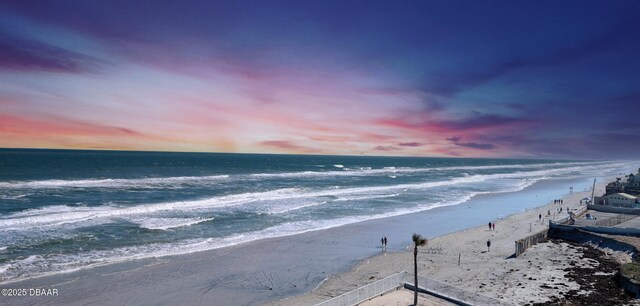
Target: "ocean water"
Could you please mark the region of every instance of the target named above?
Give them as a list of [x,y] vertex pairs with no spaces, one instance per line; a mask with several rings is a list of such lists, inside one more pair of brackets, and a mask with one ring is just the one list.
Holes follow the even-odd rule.
[[225,154],[42,150],[8,150],[0,150],[0,283],[8,283],[31,277],[70,271],[92,266],[143,258],[183,254],[225,247],[256,240],[290,235],[463,203],[475,195],[519,191],[540,180],[617,175],[636,168],[638,163],[622,161],[590,161],[418,158]]

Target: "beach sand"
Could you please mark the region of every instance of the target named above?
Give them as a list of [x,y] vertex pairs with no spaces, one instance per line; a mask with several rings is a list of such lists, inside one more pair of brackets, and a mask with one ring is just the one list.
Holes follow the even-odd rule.
[[[516,305],[549,302],[553,296],[561,297],[571,290],[577,290],[581,287],[577,282],[567,277],[565,269],[572,267],[592,268],[599,264],[596,260],[581,257],[581,248],[564,242],[537,244],[517,258],[513,258],[516,240],[548,228],[547,211],[556,212],[561,206],[565,214],[556,214],[556,218],[566,216],[567,208],[574,209],[578,207],[580,199],[591,196],[590,190],[571,194],[564,197],[562,205],[552,203],[496,221],[495,231],[489,229],[488,225],[481,226],[430,239],[427,246],[420,249],[418,257],[419,274]],[[311,305],[341,294],[401,271],[412,271],[413,263],[413,252],[409,246],[405,251],[382,254],[369,259],[357,265],[347,272],[330,278],[324,282],[314,291],[304,295],[275,302],[273,305]],[[617,261],[630,261],[628,254],[618,254]],[[601,194],[604,190],[604,184],[599,184],[596,189],[596,194]],[[486,245],[487,240],[491,240],[491,247],[489,252]],[[539,214],[545,217],[539,222]],[[458,255],[462,258],[458,266]]]

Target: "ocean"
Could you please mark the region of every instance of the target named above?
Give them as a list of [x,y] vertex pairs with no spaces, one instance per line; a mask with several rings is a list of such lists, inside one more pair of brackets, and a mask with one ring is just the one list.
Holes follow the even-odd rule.
[[636,168],[638,163],[623,161],[582,161],[558,160],[377,157],[144,152],[1,149],[0,157],[0,283],[9,283],[33,277],[75,270],[93,266],[144,258],[184,254],[226,247],[267,238],[280,237],[453,205],[462,205],[475,195],[516,192],[542,180],[616,176]]

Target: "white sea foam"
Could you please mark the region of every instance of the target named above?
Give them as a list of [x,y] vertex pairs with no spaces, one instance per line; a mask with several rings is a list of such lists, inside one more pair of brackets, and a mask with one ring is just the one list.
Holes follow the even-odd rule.
[[566,162],[562,163],[557,163],[523,164],[506,165],[474,166],[458,166],[436,167],[431,168],[425,167],[416,168],[412,167],[394,167],[392,166],[374,169],[370,167],[363,167],[353,170],[346,168],[342,165],[333,165],[343,170],[339,171],[310,171],[292,172],[270,173],[260,173],[250,174],[249,177],[270,178],[320,177],[331,176],[375,176],[384,174],[391,175],[402,173],[414,173],[447,171],[470,170],[484,170],[507,169],[542,169],[546,168],[555,169],[589,165],[594,166],[601,165],[608,162]]
[[214,218],[203,218],[197,217],[195,218],[146,218],[132,219],[131,221],[138,224],[141,227],[154,230],[165,230],[189,226],[197,224],[214,220]]
[[418,190],[446,186],[470,184],[475,184],[489,180],[517,178],[537,180],[560,175],[577,171],[599,171],[604,167],[597,165],[588,165],[573,167],[491,174],[484,175],[480,174],[464,176],[441,181],[391,185],[344,188],[312,189],[286,188],[260,192],[254,192],[207,198],[198,200],[169,202],[120,207],[116,206],[84,207],[53,206],[23,211],[0,218],[0,229],[7,228],[27,228],[33,226],[53,226],[70,223],[80,223],[90,220],[151,214],[167,212],[199,210],[242,205],[262,201],[307,199],[328,196],[333,196],[394,193],[405,190]]
[[[56,180],[20,181],[0,182],[0,189],[45,189],[68,188],[145,188],[149,189],[158,188],[178,188],[185,184],[203,184],[216,183],[229,177],[229,175],[215,175],[211,176],[189,176],[119,179],[108,178],[102,179]],[[519,169],[564,168],[587,165],[601,165],[608,162],[560,162],[556,163],[523,164],[505,165],[469,166],[424,167],[420,168],[391,166],[378,169],[373,169],[369,167],[360,167],[356,169],[347,168],[341,164],[332,165],[341,171],[314,171],[271,173],[260,173],[250,174],[249,177],[265,178],[300,177],[345,176],[373,176],[382,174],[413,173],[440,171],[473,170],[512,169]],[[18,196],[10,199],[17,199],[27,194]]]
[[311,207],[318,206],[328,203],[328,201],[318,201],[320,202],[315,201],[317,202],[312,202],[300,204],[298,204],[291,206],[286,205],[282,206],[281,205],[271,206],[265,209],[265,213],[270,214],[280,214],[287,213],[293,211],[299,210],[305,208]]
[[392,194],[377,194],[355,195],[345,195],[328,200],[322,201],[313,201],[309,202],[305,201],[284,201],[277,204],[270,205],[266,207],[257,208],[256,211],[264,211],[268,214],[280,214],[298,210],[305,208],[320,206],[328,203],[335,202],[362,201],[372,200],[377,199],[392,198],[401,195],[401,193],[394,193]]
[[395,193],[391,194],[382,194],[374,195],[354,196],[348,196],[340,197],[334,200],[335,201],[357,201],[368,200],[386,198],[390,198],[399,196],[402,193]]
[[297,190],[293,188],[284,188],[270,191],[240,194],[189,201],[180,201],[119,207],[115,206],[83,207],[70,207],[62,205],[50,206],[42,208],[27,210],[16,213],[0,218],[0,229],[37,226],[48,225],[58,225],[105,218],[123,217],[164,212],[180,211],[201,209],[233,205],[238,205],[263,199],[288,197],[286,196]]
[[104,218],[122,217],[167,212],[206,209],[241,205],[258,201],[292,200],[328,196],[336,196],[354,194],[360,194],[381,193],[387,191],[406,189],[427,188],[484,180],[485,178],[478,176],[461,179],[423,183],[372,187],[359,187],[339,189],[332,188],[323,190],[307,190],[291,188],[279,189],[270,191],[238,194],[190,201],[181,201],[120,207],[109,206],[87,207],[52,206],[19,212],[0,219],[0,228],[16,228],[23,227],[28,228],[34,226],[50,225],[55,226],[63,224],[80,222]]
[[27,181],[0,182],[0,188],[7,189],[22,189],[26,188],[33,189],[77,188],[119,188],[123,187],[142,188],[158,188],[156,187],[166,188],[171,185],[187,184],[192,183],[205,183],[225,179],[229,177],[228,175],[215,175],[213,176],[192,176],[170,177],[144,178],[120,179],[93,179],[71,180],[49,180]]
[[271,177],[275,178],[298,177],[302,177],[323,176],[331,176],[335,175],[337,176],[342,175],[346,176],[347,175],[351,175],[347,172],[343,171],[300,171],[302,172],[272,173],[260,173],[250,174],[249,177],[264,178],[271,178]]
[[16,200],[21,199],[30,195],[32,194],[30,193],[26,193],[28,194],[9,195],[0,195],[0,199],[9,200]]

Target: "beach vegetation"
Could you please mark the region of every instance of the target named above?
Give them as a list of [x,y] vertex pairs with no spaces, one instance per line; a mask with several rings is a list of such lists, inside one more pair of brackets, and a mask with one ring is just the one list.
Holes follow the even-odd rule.
[[635,262],[631,262],[631,263],[624,264],[620,266],[620,273],[625,277],[637,283],[640,283],[640,263]]

